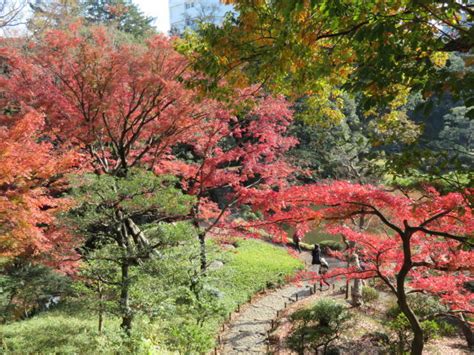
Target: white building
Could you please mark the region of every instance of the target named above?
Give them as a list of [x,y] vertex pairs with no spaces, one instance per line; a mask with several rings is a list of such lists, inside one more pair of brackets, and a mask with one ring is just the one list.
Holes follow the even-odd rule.
[[187,28],[196,29],[197,24],[200,22],[211,22],[217,24],[221,23],[226,13],[233,10],[232,6],[223,4],[218,0],[169,0],[169,8],[171,33],[182,33]]

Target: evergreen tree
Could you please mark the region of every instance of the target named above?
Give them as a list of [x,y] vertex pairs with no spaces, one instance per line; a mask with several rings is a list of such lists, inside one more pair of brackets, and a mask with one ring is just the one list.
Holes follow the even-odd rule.
[[142,13],[138,7],[131,0],[85,0],[82,5],[85,19],[90,23],[95,24],[101,23],[106,25],[115,27],[119,30],[131,34],[135,37],[143,37],[154,32],[154,29],[151,23],[152,23],[154,19]]
[[39,35],[52,28],[62,28],[64,27],[80,15],[80,0],[34,0],[29,3],[32,11],[32,15],[29,19],[27,25],[28,29],[35,35]]
[[158,177],[153,173],[133,168],[126,177],[117,177],[109,175],[88,174],[72,179],[73,195],[77,205],[65,215],[65,224],[71,228],[71,233],[84,236],[87,240],[79,252],[89,265],[89,274],[92,278],[105,284],[114,286],[116,293],[117,309],[122,319],[121,328],[130,333],[137,305],[133,296],[133,287],[137,279],[137,268],[145,268],[149,261],[156,259],[161,260],[168,259],[167,254],[171,250],[192,239],[192,233],[168,233],[166,223],[185,218],[189,212],[192,198],[183,194],[173,187],[174,180],[164,177]]

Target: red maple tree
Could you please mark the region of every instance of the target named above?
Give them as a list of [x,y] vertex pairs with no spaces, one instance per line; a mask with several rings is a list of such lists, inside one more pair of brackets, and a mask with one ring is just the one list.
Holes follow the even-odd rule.
[[182,177],[182,184],[187,193],[196,196],[196,203],[191,218],[198,231],[201,245],[201,269],[206,270],[205,238],[208,233],[223,236],[237,233],[232,217],[233,213],[249,190],[269,191],[287,186],[288,181],[295,169],[286,160],[284,154],[297,143],[296,139],[287,135],[287,129],[293,118],[288,104],[282,97],[276,98],[265,95],[251,86],[236,93],[233,99],[233,106],[245,108],[228,110],[217,116],[208,118],[201,124],[200,129],[190,141],[186,142],[185,151],[191,155],[191,159],[185,160],[172,156],[165,160],[157,170],[175,174]]
[[[42,41],[30,46],[25,53],[10,50],[4,55],[8,59],[9,77],[2,82],[7,89],[6,94],[10,100],[21,100],[45,114],[47,128],[60,144],[74,145],[87,157],[84,162],[98,173],[125,174],[128,169],[137,165],[145,166],[157,172],[177,175],[183,177],[183,188],[198,198],[192,217],[196,226],[216,224],[248,187],[258,184],[259,189],[276,188],[293,171],[282,156],[296,141],[284,135],[292,118],[291,113],[283,98],[268,98],[255,88],[248,88],[235,94],[231,108],[212,99],[206,99],[185,85],[182,79],[197,75],[189,70],[187,60],[174,50],[169,40],[161,36],[151,37],[145,46],[126,43],[119,44],[103,27],[92,28],[85,34],[80,27],[73,25],[67,31],[54,30],[47,33]],[[173,147],[186,144],[194,156],[194,161],[185,162],[174,155]],[[218,206],[209,196],[218,189],[228,190],[227,206]],[[199,238],[204,242],[204,233]]]
[[[343,275],[349,278],[360,279],[376,277],[382,280],[396,297],[401,310],[408,319],[414,334],[412,353],[421,354],[424,342],[422,329],[419,321],[407,302],[407,294],[415,292],[423,292],[436,295],[454,311],[474,312],[474,295],[467,287],[467,283],[473,281],[474,259],[473,244],[474,220],[469,201],[473,196],[473,189],[458,193],[451,193],[441,196],[434,188],[427,188],[421,193],[406,194],[389,192],[382,187],[354,184],[342,181],[324,184],[293,187],[279,192],[252,194],[247,198],[267,214],[267,219],[260,227],[275,229],[277,225],[284,223],[296,226],[300,231],[305,231],[311,223],[319,223],[323,220],[326,230],[333,234],[342,235],[353,246],[349,253],[357,253],[364,262],[363,269],[354,266],[333,270],[324,277],[330,278]],[[374,216],[378,223],[366,230],[361,230],[353,218],[360,216]]]
[[50,132],[55,135],[58,141],[77,146],[90,157],[87,161],[97,173],[124,174],[130,168],[140,164],[151,167],[162,157],[166,156],[174,144],[188,140],[199,127],[204,118],[218,113],[219,104],[211,100],[201,100],[196,91],[187,88],[181,79],[194,74],[188,68],[186,59],[174,50],[170,41],[163,36],[154,36],[147,41],[146,45],[122,43],[101,26],[85,30],[78,25],[71,25],[68,31],[54,30],[47,32],[41,42],[33,44],[23,53],[11,50],[6,53],[9,70],[8,77],[1,83],[7,88],[6,93],[11,100],[21,100],[45,115],[45,122]]
[[40,136],[44,122],[42,115],[30,110],[23,112],[22,108],[18,114],[0,116],[0,180],[0,256],[8,258],[20,257],[40,261],[58,266],[64,271],[68,271],[72,264],[64,261],[65,258],[70,258],[74,241],[67,236],[59,232],[54,226],[54,216],[57,211],[67,206],[67,200],[54,196],[53,192],[61,189],[61,182],[60,177],[76,164],[76,159],[74,154],[57,151],[45,136]]

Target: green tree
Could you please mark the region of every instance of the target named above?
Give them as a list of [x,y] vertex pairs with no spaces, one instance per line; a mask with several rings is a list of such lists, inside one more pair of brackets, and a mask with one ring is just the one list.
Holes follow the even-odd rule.
[[451,157],[457,157],[459,160],[466,168],[474,166],[474,121],[469,119],[466,115],[468,109],[464,106],[459,106],[451,108],[450,112],[443,117],[444,121],[443,128],[439,134],[439,140],[433,142],[437,150],[444,150],[449,152]]
[[191,52],[203,54],[194,58],[197,65],[205,69],[215,77],[225,74],[228,79],[237,83],[244,81],[264,82],[272,89],[300,94],[317,93],[322,97],[328,97],[332,88],[344,87],[357,92],[364,92],[365,107],[377,105],[384,106],[408,88],[413,91],[423,90],[425,94],[448,88],[465,99],[473,97],[472,72],[460,78],[440,69],[444,66],[450,52],[469,52],[474,45],[472,20],[474,11],[469,1],[401,1],[397,0],[343,1],[324,0],[320,1],[265,1],[227,0],[235,6],[236,12],[228,15],[222,27],[209,24],[201,28],[199,40],[191,44]]
[[[409,108],[409,115],[411,119],[423,127],[423,131],[418,140],[411,144],[403,145],[398,145],[397,149],[391,151],[387,156],[388,163],[386,168],[395,179],[390,183],[404,187],[415,187],[421,184],[430,183],[442,191],[460,191],[474,184],[474,175],[472,168],[474,163],[473,122],[467,115],[469,108],[461,101],[455,101],[451,95],[446,94],[440,97],[432,97],[427,100],[423,100],[419,97],[416,101],[421,104],[415,109],[416,104]],[[428,107],[429,111],[425,113],[419,111],[424,107]]]
[[[139,288],[134,288],[140,272],[150,267],[149,260],[159,264],[173,248],[179,246],[194,236],[189,233],[170,233],[166,231],[166,223],[185,219],[189,212],[193,199],[174,188],[175,180],[165,177],[158,177],[150,172],[136,169],[132,169],[127,176],[122,177],[88,174],[73,178],[71,182],[73,189],[72,196],[77,204],[64,216],[66,224],[71,227],[71,231],[88,239],[80,251],[89,268],[90,279],[116,287],[118,304],[117,309],[122,319],[122,327],[126,332],[130,333],[135,312],[139,305],[134,305],[134,300],[144,298],[134,297],[134,292],[144,292]],[[149,299],[163,295],[158,292],[148,292]],[[153,268],[153,272],[158,276],[163,268]],[[169,283],[169,279],[162,277],[163,281]]]
[[16,258],[0,264],[1,271],[0,278],[0,322],[4,322],[23,318],[28,318],[56,304],[61,297],[70,293],[70,279],[65,275],[53,270],[47,266],[41,265],[36,265],[27,260]]
[[154,19],[151,17],[144,15],[136,5],[131,0],[84,0],[82,5],[85,19],[90,23],[95,24],[103,24],[114,27],[123,32],[129,33],[135,37],[141,38],[154,33],[155,31],[152,23]]
[[74,20],[80,16],[81,8],[80,0],[37,0],[29,2],[32,13],[27,22],[28,29],[36,36],[41,35],[46,31],[52,28],[63,28]]
[[315,119],[311,110],[307,110],[306,101],[302,100],[295,105],[295,110],[299,119],[293,123],[290,133],[299,139],[299,143],[289,154],[294,164],[310,172],[310,175],[302,174],[298,177],[303,181],[315,181],[328,178],[333,179],[347,179],[355,181],[363,181],[370,176],[376,177],[372,160],[376,154],[372,146],[370,138],[370,131],[365,118],[359,118],[356,101],[344,94],[343,118],[336,123],[329,123]]

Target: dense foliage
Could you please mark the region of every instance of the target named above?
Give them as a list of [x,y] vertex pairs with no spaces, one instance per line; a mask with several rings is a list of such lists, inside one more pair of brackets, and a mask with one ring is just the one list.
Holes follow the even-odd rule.
[[[421,354],[426,340],[440,332],[439,314],[459,324],[471,346],[474,342],[468,316],[473,313],[473,135],[472,4],[466,1],[254,1],[229,1],[237,10],[227,15],[222,26],[202,22],[198,31],[176,39],[156,34],[148,17],[130,0],[42,1],[29,2],[32,12],[25,37],[0,39],[0,297],[2,332],[2,350],[16,352],[164,352],[203,353],[212,349],[219,326],[231,311],[261,290],[279,285],[302,266],[300,261],[267,242],[294,243],[312,250],[300,240],[310,231],[317,232],[323,250],[348,263],[346,268],[331,269],[325,276],[301,273],[312,278],[344,277],[353,280],[352,305],[376,301],[379,291],[362,285],[361,279],[378,278],[397,299],[398,307],[388,320],[400,350]],[[327,349],[338,338],[348,317],[344,305],[322,300],[312,308],[293,314],[296,329],[289,342],[298,351]],[[411,293],[430,294],[430,301],[416,299]],[[15,21],[12,13],[1,14],[1,20]],[[237,239],[250,237],[263,238],[266,242]],[[0,10],[17,8],[0,3]]]
[[[256,240],[243,240],[238,242],[237,248],[214,254],[213,259],[224,261],[224,267],[209,272],[209,282],[206,288],[213,291],[222,309],[218,312],[212,312],[203,325],[198,325],[196,321],[207,314],[196,308],[192,298],[188,298],[189,288],[177,288],[174,294],[170,292],[150,321],[139,314],[130,340],[123,336],[119,328],[120,320],[113,314],[114,305],[109,305],[104,296],[104,305],[109,308],[105,314],[102,334],[98,330],[98,306],[90,303],[94,300],[89,293],[84,293],[84,287],[77,284],[77,296],[67,300],[48,312],[41,313],[30,319],[0,326],[2,341],[0,349],[11,352],[110,352],[147,352],[153,349],[160,353],[166,353],[166,349],[187,352],[207,351],[213,346],[216,333],[227,314],[235,310],[238,305],[244,303],[255,293],[271,285],[278,286],[295,271],[302,267],[301,262],[290,256],[284,250]],[[198,252],[198,244],[186,251],[182,250],[168,267],[175,272],[180,270],[189,261],[188,256]],[[153,292],[158,292],[157,296],[162,296],[161,285],[153,286],[160,279],[147,277],[136,280],[143,286],[154,287]],[[148,300],[151,295],[146,287],[140,294],[143,302]],[[186,280],[181,272],[176,277],[170,276],[172,280]],[[146,311],[149,304],[155,304],[153,297],[143,310]],[[216,300],[211,298],[208,306],[214,305]]]

